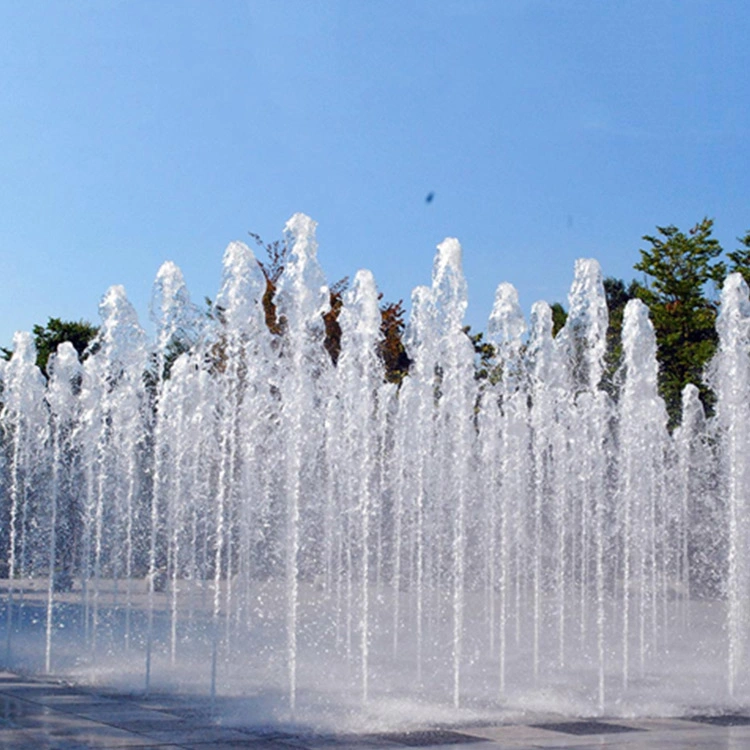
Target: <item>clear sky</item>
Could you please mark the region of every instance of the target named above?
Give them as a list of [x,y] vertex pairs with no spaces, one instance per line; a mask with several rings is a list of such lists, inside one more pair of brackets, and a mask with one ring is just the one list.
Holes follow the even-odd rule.
[[224,247],[252,231],[274,240],[292,213],[303,211],[318,221],[319,259],[330,282],[370,267],[387,300],[408,299],[414,286],[429,283],[434,247],[448,235],[461,239],[470,297],[468,323],[483,329],[499,281],[515,284],[527,311],[535,300],[565,301],[576,257],[597,257],[606,274],[631,279],[643,235],[670,223],[686,229],[706,215],[716,218],[716,237],[731,251],[750,226],[750,4],[745,0],[320,0],[198,0],[0,0],[0,345],[10,345],[13,332],[54,317],[98,321],[97,302],[111,284],[122,283],[146,325],[153,278],[162,261],[173,260],[183,269],[194,300],[217,293]]

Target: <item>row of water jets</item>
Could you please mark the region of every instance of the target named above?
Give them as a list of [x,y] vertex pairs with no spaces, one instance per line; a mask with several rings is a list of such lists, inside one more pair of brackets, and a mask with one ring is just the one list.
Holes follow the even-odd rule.
[[[376,285],[370,272],[358,271],[341,312],[342,350],[335,367],[321,342],[329,294],[316,258],[315,223],[299,214],[287,224],[292,250],[276,294],[284,335],[269,334],[262,303],[266,282],[249,247],[233,242],[225,252],[223,282],[211,318],[196,311],[177,266],[165,262],[156,279],[153,307],[156,338],[150,343],[121,287],[110,288],[101,305],[102,323],[93,352],[81,365],[71,345],[62,345],[50,360],[48,380],[37,370],[32,336],[20,332],[2,375],[2,480],[0,542],[4,561],[6,663],[34,627],[44,638],[44,671],[69,658],[61,628],[76,629],[76,659],[94,666],[118,654],[137,664],[146,690],[187,663],[191,681],[209,686],[212,696],[238,682],[280,694],[293,713],[301,697],[323,693],[363,702],[387,695],[422,697],[452,705],[491,705],[551,689],[579,691],[596,711],[611,710],[656,675],[665,683],[685,679],[672,660],[704,662],[720,677],[722,701],[741,701],[747,688],[748,482],[750,411],[750,306],[747,287],[738,274],[728,277],[721,296],[718,352],[707,375],[717,397],[715,415],[706,420],[695,386],[684,389],[682,425],[671,434],[657,387],[656,339],[644,304],[634,299],[625,309],[622,364],[611,388],[602,388],[608,316],[599,265],[593,260],[577,261],[566,326],[553,338],[550,307],[536,303],[527,326],[512,285],[500,284],[486,332],[498,355],[491,380],[476,380],[473,345],[462,329],[467,296],[458,241],[448,239],[437,248],[431,286],[415,289],[405,341],[412,365],[400,388],[386,381],[377,350],[381,322]],[[33,591],[37,591],[37,619],[24,618]]]

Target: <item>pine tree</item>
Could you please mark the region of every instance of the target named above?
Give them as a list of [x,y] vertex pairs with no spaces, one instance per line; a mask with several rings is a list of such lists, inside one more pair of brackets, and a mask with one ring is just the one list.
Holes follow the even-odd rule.
[[729,272],[740,272],[747,284],[750,284],[750,229],[743,237],[737,240],[744,246],[734,252],[726,253],[732,263],[729,268]]
[[637,290],[637,295],[648,305],[656,334],[660,367],[660,392],[666,403],[672,429],[680,422],[681,391],[687,383],[694,383],[699,389],[704,406],[710,411],[714,400],[713,394],[703,382],[704,367],[715,351],[717,343],[715,324],[717,309],[715,301],[705,294],[708,281],[720,286],[726,275],[726,264],[715,260],[722,252],[720,244],[712,235],[713,220],[705,218],[686,234],[674,226],[657,227],[658,236],[643,236],[650,246],[648,250],[639,250],[643,259],[633,267],[647,275],[647,285]]
[[78,321],[64,321],[59,318],[50,318],[45,326],[34,325],[33,331],[37,354],[36,364],[45,374],[49,356],[56,351],[58,346],[64,342],[70,342],[75,348],[80,360],[83,360],[98,331],[97,327],[84,320]]

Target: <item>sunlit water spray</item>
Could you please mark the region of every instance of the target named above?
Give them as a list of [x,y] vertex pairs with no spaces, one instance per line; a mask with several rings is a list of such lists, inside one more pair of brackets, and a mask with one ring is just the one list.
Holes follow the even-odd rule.
[[411,365],[401,385],[387,382],[378,350],[381,323],[375,279],[358,271],[340,311],[341,349],[335,365],[323,344],[330,291],[318,263],[313,221],[298,214],[286,226],[291,250],[275,299],[279,333],[270,333],[263,300],[267,284],[249,247],[233,242],[225,253],[222,286],[208,315],[192,305],[179,268],[167,262],[157,275],[152,310],[156,338],[149,343],[121,286],[104,296],[100,334],[82,366],[68,344],[52,356],[46,385],[28,333],[15,336],[13,358],[2,366],[2,495],[0,499],[6,665],[146,690],[169,689],[247,697],[265,720],[378,726],[546,711],[579,714],[677,713],[697,708],[748,705],[748,458],[750,446],[750,306],[747,287],[737,274],[726,281],[718,324],[721,345],[708,375],[718,398],[714,417],[706,418],[694,386],[685,389],[682,424],[671,436],[657,386],[656,344],[645,306],[632,300],[625,311],[621,370],[605,385],[607,313],[599,265],[590,259],[576,263],[566,326],[553,338],[550,307],[537,302],[527,325],[512,285],[500,284],[486,333],[497,354],[487,378],[476,378],[475,353],[463,329],[467,298],[459,242],[449,238],[438,247],[431,286],[416,288],[404,340]]

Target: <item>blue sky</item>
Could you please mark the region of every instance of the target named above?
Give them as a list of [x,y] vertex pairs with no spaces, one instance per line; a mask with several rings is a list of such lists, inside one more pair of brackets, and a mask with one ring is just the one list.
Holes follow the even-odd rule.
[[434,247],[448,235],[461,239],[470,297],[468,323],[484,329],[498,282],[509,281],[517,287],[525,310],[537,299],[565,301],[576,257],[597,257],[606,274],[631,279],[643,235],[669,223],[686,229],[706,215],[716,218],[716,236],[729,251],[750,226],[750,44],[750,5],[744,0],[631,0],[619,2],[561,0],[235,1],[0,0],[0,345],[9,346],[13,333],[54,316],[98,322],[97,303],[110,284],[124,284],[145,325],[153,279],[162,261],[173,260],[183,269],[194,300],[216,295],[224,246],[252,231],[274,240],[292,213],[303,211],[319,221],[319,259],[330,281],[369,267],[387,300],[408,299],[414,285],[429,283]]

